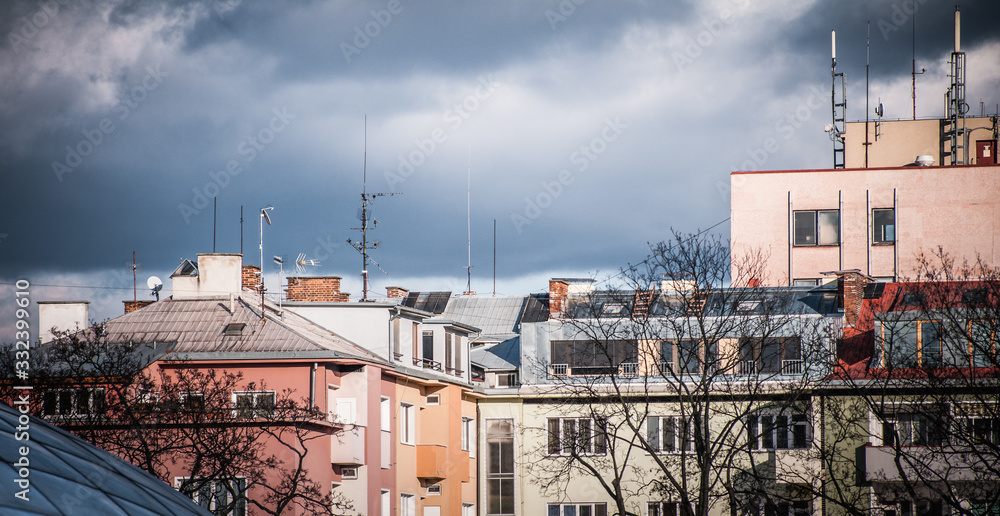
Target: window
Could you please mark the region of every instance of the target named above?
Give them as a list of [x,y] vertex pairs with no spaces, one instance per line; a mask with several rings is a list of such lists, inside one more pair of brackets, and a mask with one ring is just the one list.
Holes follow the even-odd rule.
[[355,398],[336,398],[333,416],[333,422],[342,425],[353,425],[357,424],[357,414],[356,405],[357,403]]
[[422,358],[425,360],[434,360],[434,338],[432,330],[424,330],[422,333],[422,343],[423,353]]
[[486,421],[487,467],[486,479],[487,485],[487,515],[505,515],[514,514],[515,499],[514,494],[514,428],[513,419],[492,419]]
[[804,287],[809,286],[816,286],[820,285],[820,279],[812,278],[799,278],[793,280],[792,285],[797,287],[802,286]]
[[885,516],[943,516],[944,512],[944,508],[941,500],[918,500],[914,501],[908,500],[900,500],[882,511]]
[[247,512],[246,489],[246,478],[218,479],[193,479],[186,477],[175,477],[175,488],[193,500],[198,505],[220,516],[245,516]]
[[352,480],[358,478],[358,467],[341,467],[341,474],[342,480]]
[[70,418],[81,418],[87,416],[96,416],[103,415],[106,410],[105,390],[101,388],[74,388],[68,389],[48,390],[44,392],[43,397],[42,412],[43,416]]
[[563,503],[565,504],[550,503],[548,506],[547,516],[607,516],[607,507],[605,503]]
[[747,421],[747,441],[749,450],[800,449],[807,448],[811,445],[808,440],[809,426],[806,414],[766,414],[750,416]]
[[391,403],[390,398],[383,396],[380,399],[380,467],[386,469],[391,468],[392,461],[391,454],[392,443],[391,436]]
[[470,452],[470,457],[475,457],[475,420],[467,417],[462,417],[461,440],[461,449]]
[[991,406],[972,402],[974,403],[959,403],[954,406],[958,427],[963,439],[971,445],[989,444],[994,445],[1000,444],[1000,417]]
[[397,360],[402,358],[403,354],[401,348],[401,322],[398,317],[393,319],[392,324],[392,334],[393,356]]
[[391,516],[392,512],[391,507],[391,494],[390,490],[382,489],[380,499],[380,514],[383,516]]
[[972,362],[972,367],[993,367],[998,366],[998,359],[1000,359],[1000,345],[998,345],[998,335],[997,320],[973,320],[969,322],[969,352]]
[[[795,500],[797,501],[769,502],[762,504],[758,502],[753,502],[748,511],[748,515],[753,516],[810,516],[811,512],[809,500]],[[761,505],[763,505],[763,511],[761,511]]]
[[468,503],[462,503],[462,511],[461,516],[476,516],[475,509],[475,505]]
[[[678,502],[648,502],[647,507],[647,516],[684,516],[682,504]],[[690,510],[689,514],[694,514],[694,510],[693,507],[689,506]]]
[[400,403],[400,441],[401,443],[413,445],[415,442],[415,414],[414,405],[407,403]]
[[587,418],[548,418],[548,451],[549,455],[594,454],[603,454],[607,453],[606,424],[603,420]]
[[440,405],[440,395],[436,394],[431,394],[433,395],[427,395],[425,398],[427,406],[428,405]]
[[451,372],[456,369],[454,362],[453,339],[453,335],[449,332],[445,332],[445,360],[444,364],[445,364],[446,371]]
[[890,244],[895,242],[895,216],[893,207],[885,209],[872,209],[872,225],[873,229],[872,244]]
[[661,452],[672,452],[693,451],[693,422],[689,419],[685,422],[685,417],[678,415],[669,416],[652,416],[646,418],[646,436],[649,447],[654,450]]
[[195,392],[191,392],[189,393],[182,393],[180,396],[180,407],[182,411],[190,413],[202,413],[205,409],[205,397],[203,393]]
[[510,372],[506,373],[496,373],[496,387],[514,387],[518,386],[517,373],[515,372]]
[[979,500],[972,500],[971,503],[972,514],[975,516],[1000,516],[1000,505],[997,501]]
[[427,495],[440,495],[441,493],[442,487],[440,483],[431,484],[426,487],[426,491]]
[[266,418],[274,415],[275,401],[275,393],[272,391],[249,391],[245,392],[234,392],[233,397],[233,402],[235,406],[234,416],[240,418]]
[[944,443],[947,430],[945,408],[938,405],[928,405],[920,412],[914,411],[911,407],[910,411],[899,412],[887,416],[882,423],[882,446],[939,446]]
[[793,211],[793,242],[795,246],[839,245],[839,210],[811,210],[807,211]]
[[942,352],[941,321],[903,321],[891,323],[876,321],[875,334],[877,346],[881,350],[883,367],[899,367],[903,368],[918,367],[936,367],[942,364]]
[[746,338],[741,340],[741,363],[738,368],[737,374],[756,374],[760,373],[783,374],[801,374],[803,370],[800,339],[796,337],[787,337],[785,338]]
[[416,516],[415,494],[402,493],[400,496],[400,516]]
[[[609,375],[618,374],[620,364],[625,363],[638,363],[638,344],[633,341],[551,341],[551,361],[553,365],[553,374],[586,375]],[[561,372],[564,368],[558,368],[557,365],[565,365],[568,370],[565,374]]]

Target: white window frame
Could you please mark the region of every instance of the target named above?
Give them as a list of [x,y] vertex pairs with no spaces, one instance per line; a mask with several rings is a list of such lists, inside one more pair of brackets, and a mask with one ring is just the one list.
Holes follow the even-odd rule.
[[426,490],[426,495],[432,496],[441,495],[442,487],[441,483],[435,483],[427,485]]
[[387,489],[381,489],[380,500],[380,512],[381,516],[391,516],[392,512],[391,503],[391,491]]
[[[843,242],[840,234],[841,216],[839,209],[817,209],[813,210],[794,210],[792,214],[792,239],[794,247],[838,246]],[[831,235],[826,235],[820,223],[821,214],[828,214],[831,213],[837,213],[836,233],[837,231],[835,242],[830,241]],[[812,241],[800,241],[798,237],[798,231],[799,227],[798,222],[800,214],[805,215],[811,214]]]
[[[547,443],[546,452],[548,456],[565,455],[570,455],[572,450],[567,449],[564,434],[568,423],[572,420],[573,431],[578,435],[581,422],[587,422],[589,435],[586,442],[586,450],[576,452],[581,455],[605,455],[608,451],[607,435],[601,436],[598,430],[598,423],[594,418],[584,417],[551,417],[546,419],[546,435]],[[557,434],[559,449],[558,453],[552,450],[553,440],[552,421],[558,421]],[[578,436],[573,445],[579,445],[579,437]],[[603,437],[603,445],[601,446],[598,437]],[[598,451],[599,447],[604,447],[602,451]],[[608,423],[604,422],[605,428]]]
[[[74,388],[54,389],[47,391],[43,394],[42,415],[47,418],[74,419],[82,419],[88,416],[97,417],[103,417],[105,414],[99,414],[95,406],[95,393],[100,393],[104,400],[104,407],[100,407],[102,412],[107,410],[106,391],[103,387],[72,387]],[[45,397],[53,393],[56,397],[54,411],[47,410]],[[89,392],[87,399],[86,407],[82,407],[79,401],[79,393],[86,391]],[[62,410],[62,396],[69,396],[69,411],[65,413]]]
[[400,506],[399,508],[400,516],[417,516],[416,509],[416,498],[415,494],[402,492],[400,495]]
[[400,441],[402,444],[415,445],[416,410],[413,404],[405,402],[400,402]]
[[578,516],[581,514],[580,507],[589,507],[591,516],[597,516],[599,506],[601,509],[601,514],[606,516],[608,515],[606,502],[559,503],[557,502],[553,503],[551,502],[546,505],[546,515],[551,514],[552,508],[555,507],[559,507],[557,509],[559,516],[564,516],[566,507],[575,507],[573,513]]
[[430,394],[426,396],[426,405],[433,406],[440,405],[440,394]]
[[461,449],[465,451],[469,451],[470,457],[474,458],[475,454],[476,430],[475,419],[467,417],[462,417],[461,442]]
[[[260,418],[273,416],[276,403],[276,391],[234,391],[232,394],[233,416],[239,418]],[[247,395],[252,395],[253,405],[249,410],[253,413],[247,416],[240,414],[241,409],[238,405],[238,398]],[[266,413],[266,409],[261,409],[259,398],[269,397],[271,398],[271,408],[270,413]]]
[[[748,448],[752,450],[767,451],[791,449],[807,449],[811,447],[811,426],[808,414],[803,412],[783,413],[768,413],[764,412],[748,416],[747,431]],[[803,446],[795,446],[795,434],[797,429],[802,429],[804,436]],[[778,418],[785,418],[784,435],[784,446],[779,446],[782,440]],[[769,437],[765,435],[764,427],[766,422],[769,427]],[[770,446],[765,446],[766,441],[770,441]]]
[[[686,439],[684,432],[680,432],[685,416],[678,414],[667,414],[655,416],[648,416],[644,423],[647,443],[660,454],[669,454],[692,453],[694,449],[694,432],[693,417],[688,416]],[[656,420],[656,440],[655,445],[651,440],[651,420]],[[673,434],[670,438],[669,447],[667,441],[667,428],[673,428]]]
[[332,422],[343,425],[355,425],[358,423],[357,416],[357,402],[356,398],[340,397],[335,398],[334,409],[332,416]]
[[359,467],[341,467],[341,476],[342,480],[355,480],[359,478]]

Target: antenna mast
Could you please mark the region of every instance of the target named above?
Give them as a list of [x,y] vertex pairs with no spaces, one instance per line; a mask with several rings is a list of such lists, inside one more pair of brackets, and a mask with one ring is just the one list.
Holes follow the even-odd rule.
[[[951,82],[945,97],[947,111],[944,131],[944,135],[950,138],[950,147],[949,152],[951,165],[968,163],[966,148],[964,139],[967,135],[965,127],[965,114],[969,108],[965,101],[965,53],[961,51],[960,42],[960,14],[958,6],[956,6],[954,20],[954,50],[951,55],[949,76]],[[959,150],[963,151],[961,161],[958,154]]]
[[[384,273],[387,274],[378,264],[368,256],[368,251],[376,249],[381,245],[378,241],[374,241],[369,245],[367,235],[369,224],[368,204],[378,197],[398,195],[395,193],[388,193],[384,192],[368,194],[366,190],[367,142],[367,116],[365,115],[364,155],[363,168],[363,190],[361,196],[361,227],[350,229],[362,231],[362,241],[357,243],[348,238],[346,242],[360,252],[362,256],[363,301],[367,301],[369,288],[367,267],[369,262]],[[378,221],[372,218],[370,227],[373,231],[377,227]]]
[[[831,67],[832,87],[831,91],[832,123],[828,128],[833,145],[833,153],[834,169],[845,169],[845,142],[843,136],[845,130],[846,112],[846,81],[844,73],[836,71],[836,31],[831,31]],[[840,92],[838,98],[838,80]]]
[[471,271],[472,267],[471,262],[471,143],[469,149],[467,184],[467,227],[468,255],[467,276],[467,288],[464,294],[467,295],[473,295],[473,291],[471,289]]

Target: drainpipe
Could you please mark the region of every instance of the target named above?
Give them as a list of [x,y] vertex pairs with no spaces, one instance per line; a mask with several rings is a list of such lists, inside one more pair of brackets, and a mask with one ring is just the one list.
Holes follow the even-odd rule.
[[318,363],[314,362],[311,367],[310,382],[310,392],[309,396],[310,404],[310,409],[317,407],[316,402],[316,375],[318,367]]

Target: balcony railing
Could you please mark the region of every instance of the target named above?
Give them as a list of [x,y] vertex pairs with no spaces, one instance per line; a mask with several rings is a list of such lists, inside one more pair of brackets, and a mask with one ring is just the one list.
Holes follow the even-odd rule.
[[422,366],[424,368],[432,369],[438,371],[442,371],[442,367],[441,363],[436,361],[427,359],[419,358],[414,358],[413,361],[414,365],[418,366]]
[[659,364],[659,372],[663,375],[670,375],[673,371],[673,361],[661,361]]
[[755,361],[743,361],[738,363],[737,370],[737,374],[742,375],[751,375],[756,374],[757,370],[757,365]]
[[782,360],[781,373],[785,375],[795,375],[802,374],[804,369],[804,364],[801,359],[799,360]]
[[550,370],[550,374],[553,376],[563,376],[567,375],[568,369],[568,364],[552,364]]
[[619,364],[618,372],[619,376],[626,376],[630,377],[638,375],[639,368],[639,364],[634,362],[624,362]]

